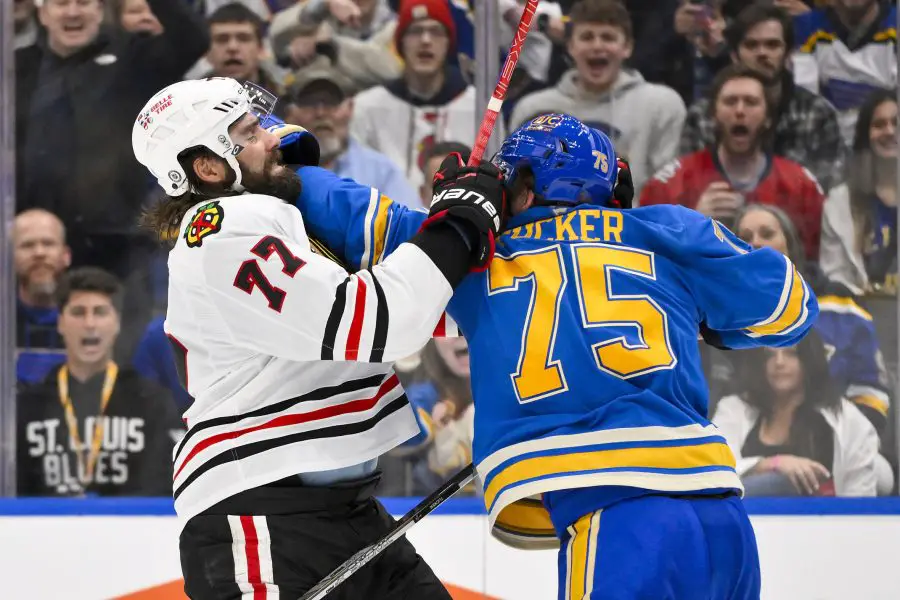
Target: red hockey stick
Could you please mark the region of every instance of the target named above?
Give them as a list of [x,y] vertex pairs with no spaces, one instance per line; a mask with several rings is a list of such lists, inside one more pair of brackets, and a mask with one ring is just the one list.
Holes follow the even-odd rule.
[[538,0],[528,0],[520,20],[508,54],[494,91],[485,111],[478,135],[469,159],[468,166],[477,166],[482,158],[507,92],[509,84],[519,58],[523,44],[526,38],[538,5]]

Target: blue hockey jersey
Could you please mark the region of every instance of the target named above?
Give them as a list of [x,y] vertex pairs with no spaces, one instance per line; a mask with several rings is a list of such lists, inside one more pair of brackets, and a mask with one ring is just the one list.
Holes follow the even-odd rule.
[[[707,387],[702,374],[697,342],[698,333],[715,346],[730,348],[792,345],[805,334],[819,312],[815,296],[787,258],[768,248],[754,251],[719,224],[681,206],[664,205],[621,211],[586,205],[570,208],[535,207],[513,218],[499,240],[491,269],[466,277],[447,308],[468,340],[475,411],[474,460],[484,487],[484,499],[495,535],[512,545],[539,547],[530,543],[553,536],[554,529],[539,498],[557,490],[600,487],[600,505],[584,509],[587,513],[635,494],[666,492],[688,493],[742,489],[728,445],[707,416]],[[377,192],[314,167],[300,169],[304,190],[297,203],[308,230],[357,267],[374,265],[417,230],[427,215],[392,202]]]

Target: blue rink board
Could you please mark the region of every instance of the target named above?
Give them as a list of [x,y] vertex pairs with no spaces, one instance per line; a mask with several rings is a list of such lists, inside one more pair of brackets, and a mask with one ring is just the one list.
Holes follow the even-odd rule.
[[[0,498],[0,517],[15,516],[174,516],[172,500],[164,498],[93,498],[85,499],[63,498]],[[900,497],[883,498],[749,498],[745,502],[750,515],[793,515],[804,516],[827,515],[900,515]],[[485,513],[481,498],[453,498],[436,509],[433,515],[481,515]],[[381,498],[387,509],[394,515],[404,514],[420,502],[422,498]]]

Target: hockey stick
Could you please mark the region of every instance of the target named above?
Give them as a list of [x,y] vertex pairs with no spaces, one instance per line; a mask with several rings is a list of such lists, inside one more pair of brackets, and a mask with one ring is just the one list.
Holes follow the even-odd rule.
[[402,536],[414,525],[472,481],[475,475],[474,467],[471,463],[458,473],[409,512],[400,520],[388,534],[376,542],[359,551],[337,568],[301,597],[300,600],[319,600],[323,598]]
[[468,166],[477,166],[481,160],[490,138],[507,92],[509,84],[519,58],[523,44],[529,31],[534,16],[536,12],[539,0],[527,0],[508,54],[494,91],[487,105],[469,161]]

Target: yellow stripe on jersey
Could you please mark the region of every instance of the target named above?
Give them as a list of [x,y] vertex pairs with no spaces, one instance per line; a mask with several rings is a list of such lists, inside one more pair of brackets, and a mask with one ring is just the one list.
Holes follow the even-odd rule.
[[812,53],[818,42],[823,41],[833,42],[836,38],[834,34],[821,30],[817,30],[808,37],[799,50],[802,53]]
[[830,295],[825,295],[817,298],[820,311],[828,311],[853,314],[868,321],[872,321],[873,317],[867,311],[857,304],[853,298]]
[[877,32],[873,37],[873,41],[878,42],[882,42],[895,41],[897,37],[895,28],[890,28]]
[[570,536],[567,546],[566,559],[566,600],[582,600],[590,597],[593,587],[593,580],[601,511],[597,511],[583,516],[567,529]]
[[374,251],[371,264],[374,265],[380,262],[385,249],[388,230],[389,212],[389,208],[392,203],[392,201],[382,193],[379,198],[375,214],[374,233],[374,238],[372,241]]
[[727,244],[733,249],[740,254],[746,254],[749,252],[747,250],[735,244],[726,236],[722,230],[722,226],[717,220],[712,220],[713,227],[715,236],[722,242]]
[[574,449],[569,452],[553,455],[538,456],[514,462],[496,473],[484,491],[485,506],[491,507],[501,490],[510,485],[537,478],[610,468],[669,469],[685,469],[709,467],[726,467],[734,469],[735,463],[733,456],[727,445],[719,442],[679,446],[623,448],[607,450],[581,451]]
[[878,412],[880,414],[887,417],[889,408],[888,407],[888,403],[881,399],[871,395],[857,395],[850,398],[852,402],[861,405],[867,406]]
[[785,282],[785,286],[778,306],[770,317],[759,323],[748,328],[748,331],[756,337],[767,335],[777,335],[785,333],[792,329],[804,315],[807,297],[807,290],[802,278],[794,266],[790,265],[791,270],[789,279]]

